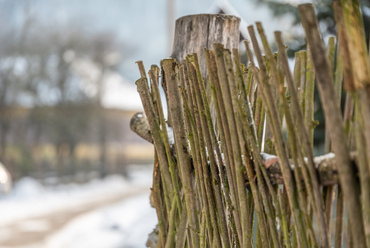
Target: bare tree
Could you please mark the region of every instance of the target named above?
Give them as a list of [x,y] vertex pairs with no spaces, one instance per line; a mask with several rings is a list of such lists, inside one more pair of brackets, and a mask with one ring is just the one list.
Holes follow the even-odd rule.
[[[84,140],[91,140],[93,126],[97,125],[98,134],[96,138],[100,147],[99,169],[101,176],[105,176],[106,149],[106,120],[102,102],[103,79],[106,71],[113,68],[119,61],[118,53],[120,46],[113,35],[104,33],[93,34],[78,26],[53,28],[43,25],[34,21],[18,29],[11,43],[6,38],[6,33],[1,33],[0,59],[0,159],[4,157],[7,144],[7,134],[11,133],[10,122],[11,118],[7,114],[14,106],[21,105],[30,109],[28,114],[25,131],[30,133],[30,145],[24,150],[29,150],[43,142],[51,141],[56,150],[56,167],[59,174],[72,173],[76,172],[76,146]],[[94,75],[84,75],[77,67],[83,62],[91,63],[96,73],[87,72]],[[93,85],[96,91],[92,94],[88,90],[88,84]]]

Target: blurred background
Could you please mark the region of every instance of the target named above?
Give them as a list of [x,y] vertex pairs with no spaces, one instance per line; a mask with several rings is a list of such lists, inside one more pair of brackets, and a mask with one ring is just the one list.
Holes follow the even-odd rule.
[[[295,5],[304,2],[296,0],[220,0],[104,0],[0,0],[0,161],[2,165],[0,169],[0,247],[145,247],[146,236],[154,228],[156,221],[155,211],[150,208],[149,199],[153,161],[153,146],[130,131],[129,122],[134,113],[142,110],[140,99],[134,83],[140,76],[134,61],[143,60],[146,68],[171,55],[175,19],[185,15],[204,13],[232,14],[242,17],[241,36],[247,38],[246,26],[261,20],[273,46],[273,30],[281,30],[289,47],[288,54],[294,57],[294,51],[305,48],[304,34]],[[335,29],[330,1],[313,1],[316,7],[324,39],[329,35],[335,35]],[[320,123],[315,134],[316,154],[322,153],[322,148],[324,124],[318,99],[315,108],[316,118]],[[369,27],[369,1],[362,1],[365,27]]]

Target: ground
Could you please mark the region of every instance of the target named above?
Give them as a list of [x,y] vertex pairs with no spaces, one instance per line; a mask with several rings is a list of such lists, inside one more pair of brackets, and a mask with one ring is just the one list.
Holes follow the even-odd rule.
[[46,189],[32,179],[26,179],[20,182],[11,195],[0,200],[0,248],[10,247],[27,248],[65,248],[144,248],[146,239],[156,223],[155,211],[150,207],[149,198],[151,179],[151,168],[141,169],[131,172],[131,181],[118,176],[110,177],[103,181],[96,180],[80,186],[73,185],[61,186],[51,189]]

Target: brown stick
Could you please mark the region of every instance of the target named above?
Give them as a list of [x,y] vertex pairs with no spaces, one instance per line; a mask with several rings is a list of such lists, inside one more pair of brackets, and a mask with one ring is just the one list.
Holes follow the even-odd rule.
[[[149,89],[147,78],[144,73],[140,79],[136,81],[137,89],[140,95],[143,105],[153,137],[154,144],[157,150],[161,173],[164,182],[165,188],[165,200],[168,211],[170,208],[170,202],[172,202],[173,194],[173,186],[170,173],[169,171],[169,167],[166,154],[165,149],[162,138],[160,132],[160,127],[157,116],[155,112]],[[138,61],[139,68],[143,68],[142,62]],[[141,69],[142,72],[145,69]]]
[[169,99],[169,110],[172,120],[173,125],[176,149],[178,158],[177,162],[181,172],[182,179],[185,197],[185,201],[191,230],[196,231],[191,235],[193,247],[195,248],[199,247],[199,238],[200,228],[197,213],[192,210],[196,209],[195,193],[192,186],[191,164],[190,155],[188,151],[188,146],[184,124],[184,118],[179,89],[178,86],[178,67],[176,61],[173,59],[163,60],[163,67],[167,84],[167,90]]
[[[230,139],[225,137],[229,137],[229,132],[227,128],[226,120],[226,116],[222,114],[226,114],[225,108],[221,98],[220,85],[219,78],[217,74],[217,68],[215,56],[214,52],[212,50],[208,50],[204,49],[207,64],[207,68],[209,72],[210,77],[209,78],[210,85],[212,86],[212,96],[213,96],[216,113],[216,120],[218,124],[218,132],[220,137],[221,145],[220,149],[224,152],[224,160],[223,160],[226,165],[226,174],[228,186],[230,195],[231,202],[228,202],[228,207],[232,214],[235,221],[235,228],[237,232],[238,240],[242,241],[242,237],[241,224],[239,215],[239,211],[233,211],[234,206],[238,206],[237,190],[234,181],[233,174],[230,168],[234,165],[232,154],[228,152],[229,147],[231,147],[230,143]],[[219,170],[222,171],[222,169]]]
[[351,224],[355,247],[366,247],[366,243],[364,229],[362,221],[362,214],[359,196],[359,190],[351,163],[347,148],[347,141],[340,111],[338,107],[334,89],[333,75],[331,73],[328,61],[325,55],[325,49],[321,39],[314,9],[312,4],[303,4],[298,7],[300,14],[302,23],[306,33],[308,44],[310,45],[312,57],[314,64],[317,77],[317,81],[320,94],[321,101],[324,109],[326,122],[328,124],[334,152],[335,152],[340,163],[338,167],[340,181],[342,186],[344,197],[346,200],[349,211],[349,217]]
[[308,159],[307,168],[311,179],[312,189],[315,211],[320,232],[320,241],[319,246],[324,248],[329,246],[329,243],[327,231],[327,225],[326,220],[324,214],[324,206],[322,197],[320,192],[320,188],[313,162],[313,154],[309,136],[304,122],[304,117],[301,111],[299,102],[297,96],[295,92],[294,84],[289,68],[287,56],[285,50],[283,46],[283,41],[281,36],[281,32],[275,32],[275,38],[278,44],[279,50],[279,54],[281,57],[282,67],[284,68],[285,74],[288,84],[289,89],[291,93],[291,99],[293,107],[293,112],[294,116],[298,122],[302,137],[303,137],[302,142],[304,152]]
[[[208,202],[208,209],[210,214],[210,218],[206,221],[208,221],[207,231],[210,233],[209,238],[212,241],[216,241],[215,246],[222,247],[218,229],[215,204],[214,193],[212,186],[212,182],[211,176],[209,172],[206,150],[206,140],[205,135],[197,135],[199,141],[200,147],[200,156],[202,161],[200,165],[205,186],[206,198]],[[198,105],[198,101],[197,90],[199,93],[199,89],[196,89],[196,85],[198,84],[195,68],[191,63],[189,58],[187,62],[188,71],[189,75],[189,88],[191,89],[191,93],[193,101],[193,106],[194,110],[197,114],[195,119],[197,127],[197,131],[200,134],[205,134],[206,130],[202,124],[202,118],[204,117],[202,113],[205,110],[201,110]],[[209,155],[210,164],[215,161],[213,156],[212,161]],[[209,152],[214,150],[208,147]]]
[[[194,86],[196,90],[196,95],[199,111],[201,114],[201,121],[203,132],[205,137],[206,145],[208,151],[215,151],[219,149],[215,134],[211,117],[210,109],[207,102],[205,85],[201,75],[198,56],[195,52],[192,57],[192,63],[195,67],[197,79],[194,77]],[[220,233],[222,237],[223,243],[223,247],[231,247],[230,243],[227,230],[226,218],[224,209],[222,201],[222,197],[221,186],[219,183],[213,183],[215,201],[217,208]],[[216,152],[210,152],[209,155],[211,172],[213,181],[223,181],[220,177],[221,175],[218,170],[217,159],[221,162],[222,158],[220,152],[218,158],[216,158]]]
[[161,182],[160,183],[161,178],[159,164],[157,156],[156,155],[155,160],[153,175],[153,185],[151,191],[151,196],[153,199],[154,207],[155,207],[158,219],[159,232],[158,237],[159,235],[159,247],[164,247],[164,246],[166,239],[167,234],[166,225],[167,222],[166,217],[166,212],[164,203],[163,203],[161,195],[162,195]]
[[216,55],[216,60],[219,74],[222,97],[226,112],[229,131],[231,140],[231,144],[234,162],[236,183],[237,188],[239,197],[239,205],[240,209],[242,225],[242,229],[243,235],[241,243],[245,246],[247,241],[247,235],[245,231],[247,228],[246,223],[242,221],[247,218],[246,194],[245,187],[243,183],[243,179],[242,170],[244,168],[241,156],[241,148],[239,143],[239,139],[237,135],[237,131],[242,131],[237,128],[230,92],[228,85],[228,80],[227,74],[226,67],[223,54],[225,50],[221,44],[214,44],[214,47]]
[[[187,132],[189,139],[194,166],[196,180],[197,180],[198,189],[198,193],[197,197],[201,198],[199,209],[203,209],[202,212],[202,218],[210,220],[211,216],[206,190],[206,180],[202,179],[204,178],[202,165],[204,164],[203,162],[202,149],[201,149],[203,141],[202,140],[202,136],[198,136],[194,135],[200,130],[199,115],[194,106],[195,101],[193,98],[192,89],[190,86],[190,76],[187,68],[187,64],[180,67],[180,84],[182,96],[184,107],[186,114],[185,123],[187,128]],[[211,229],[207,228],[208,236],[211,237]],[[201,247],[206,237],[201,236]]]
[[[284,183],[288,191],[289,200],[293,215],[293,217],[297,234],[299,237],[299,242],[302,247],[309,247],[306,235],[304,231],[304,225],[302,215],[301,216],[300,211],[298,200],[296,196],[297,190],[294,185],[293,179],[293,175],[289,169],[289,164],[287,150],[285,146],[283,137],[281,131],[281,126],[280,119],[278,113],[277,106],[272,103],[273,96],[270,88],[268,82],[268,78],[266,68],[262,57],[262,53],[259,47],[257,39],[254,30],[253,26],[249,26],[248,30],[252,40],[252,42],[257,59],[261,69],[261,73],[262,79],[257,76],[257,81],[260,86],[262,86],[263,94],[262,94],[264,102],[267,107],[269,116],[273,127],[275,142],[275,147],[279,156],[280,161],[284,172]],[[248,44],[246,44],[247,49],[249,57],[253,58],[250,50]],[[256,67],[252,62],[252,68],[257,68]],[[257,73],[256,69],[255,70],[255,75]]]
[[341,189],[340,186],[338,186],[337,191],[337,202],[336,211],[335,230],[335,248],[341,248],[342,246],[342,242],[343,222],[344,207],[343,200],[343,194]]

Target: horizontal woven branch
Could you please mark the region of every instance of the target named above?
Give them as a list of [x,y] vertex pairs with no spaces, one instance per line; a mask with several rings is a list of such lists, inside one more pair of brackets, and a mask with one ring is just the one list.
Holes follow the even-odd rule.
[[[337,166],[337,162],[334,153],[331,153],[315,157],[314,160],[315,166],[319,177],[320,185],[325,186],[335,185],[339,182]],[[272,184],[283,184],[284,182],[283,176],[279,162],[278,156],[271,155],[266,153],[260,153],[266,168]],[[131,122],[131,129],[137,134],[149,142],[153,144],[153,140],[152,140],[149,126],[145,116],[143,113],[138,113],[133,116]],[[352,163],[357,169],[356,162],[356,153],[352,153],[351,158]],[[293,163],[290,165],[293,171],[294,169],[294,165]],[[248,184],[248,181],[245,182]]]

